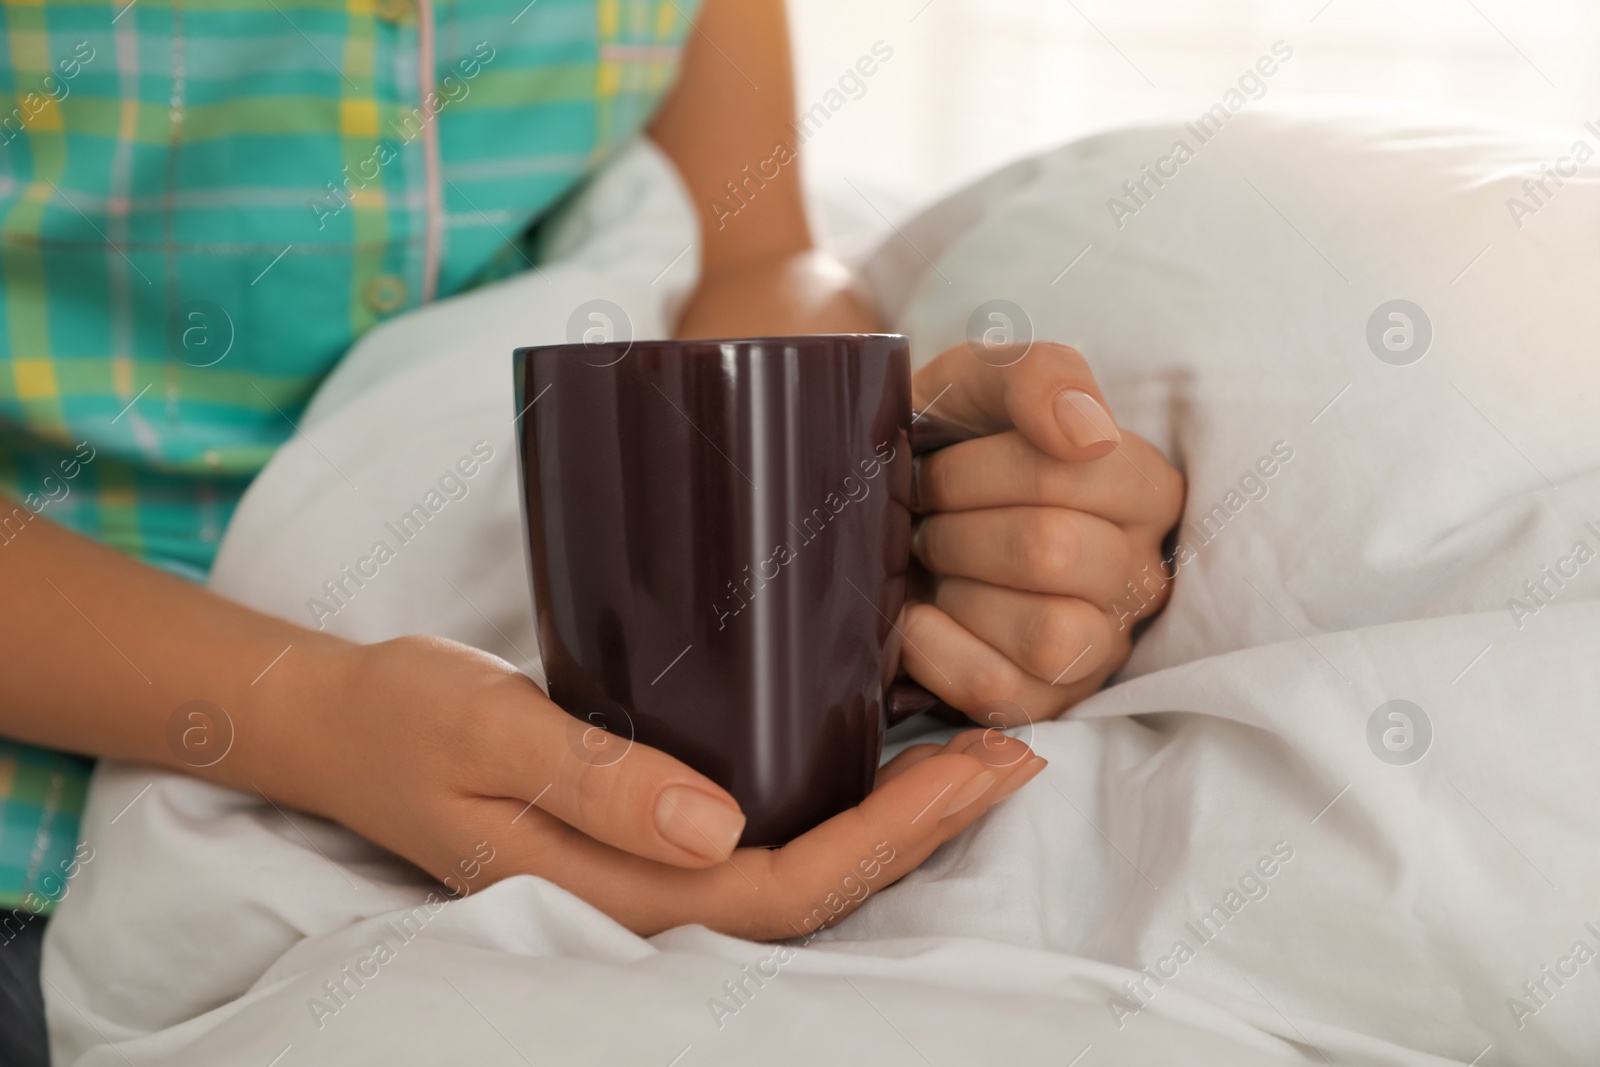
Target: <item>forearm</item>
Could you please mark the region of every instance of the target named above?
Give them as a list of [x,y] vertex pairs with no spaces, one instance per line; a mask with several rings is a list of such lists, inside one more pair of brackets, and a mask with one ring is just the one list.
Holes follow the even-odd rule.
[[[133,560],[48,521],[32,521],[0,551],[0,649],[0,735],[47,747],[183,770],[245,790],[274,788],[285,742],[283,710],[326,695],[348,643],[241,607],[189,582]],[[225,712],[234,735],[228,757],[202,769],[207,749],[185,749],[178,738],[169,738],[169,725],[180,706],[196,700],[212,702]],[[218,726],[205,743],[217,745],[228,727]],[[0,505],[8,514],[14,503],[0,497]]]
[[876,313],[858,293],[851,275],[837,259],[815,248],[805,214],[797,142],[791,127],[794,99],[786,20],[782,0],[705,0],[696,32],[689,39],[678,84],[652,123],[650,133],[679,170],[700,220],[702,278],[678,325],[677,336],[696,337],[825,332],[870,332],[880,328]]

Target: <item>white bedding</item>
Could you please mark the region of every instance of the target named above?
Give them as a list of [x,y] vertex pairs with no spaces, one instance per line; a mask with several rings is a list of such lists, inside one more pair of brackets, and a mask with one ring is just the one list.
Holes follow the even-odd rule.
[[[1241,113],[1118,227],[1105,201],[1187,134],[1177,122],[1103,135],[1022,163],[916,219],[868,265],[889,314],[924,358],[961,338],[978,303],[1003,297],[1026,309],[1037,334],[1081,346],[1122,424],[1160,443],[1190,476],[1189,523],[1221,507],[1208,538],[1192,532],[1174,598],[1118,682],[1063,720],[1024,731],[1052,764],[1046,775],[794,958],[738,1005],[722,986],[774,950],[690,928],[640,940],[548,882],[521,876],[414,919],[410,939],[390,927],[430,892],[425,878],[338,827],[174,775],[102,763],[84,827],[95,854],[74,881],[46,940],[45,979],[56,1058],[62,1064],[368,1063],[919,1064],[1581,1063],[1600,1059],[1600,664],[1600,567],[1573,547],[1600,550],[1599,173],[1588,163],[1517,223],[1505,201],[1584,136],[1332,105],[1323,111]],[[601,295],[629,309],[637,336],[659,334],[694,277],[693,254],[653,279],[692,239],[688,207],[657,156],[643,146],[612,167],[555,234],[556,266],[386,325],[359,345],[240,507],[212,581],[220,592],[304,623],[309,598],[480,439],[495,458],[327,627],[364,640],[424,630],[469,640],[537,671],[514,490],[509,349],[560,338],[575,305]],[[1382,362],[1365,337],[1374,308],[1397,298],[1425,308],[1435,337],[1419,363]],[[1393,699],[1421,707],[1433,735],[1426,751],[1386,748],[1373,713]],[[386,937],[395,956],[338,1002],[324,988]],[[1277,446],[1273,477],[1246,478]]]

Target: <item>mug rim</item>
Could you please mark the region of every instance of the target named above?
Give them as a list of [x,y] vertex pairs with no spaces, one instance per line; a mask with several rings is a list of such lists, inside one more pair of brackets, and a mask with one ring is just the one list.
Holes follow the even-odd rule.
[[[595,344],[578,341],[568,341],[542,345],[520,346],[513,350],[513,358],[519,359],[527,355],[564,350],[580,350],[588,352],[646,347],[657,348],[670,346],[678,349],[686,355],[705,355],[730,345],[743,348],[759,345],[802,345],[838,341],[880,339],[909,342],[909,335],[892,332],[855,332],[851,333],[831,333],[760,335],[726,338],[691,338],[683,339],[665,338],[602,342]],[[703,347],[707,352],[695,351]]]

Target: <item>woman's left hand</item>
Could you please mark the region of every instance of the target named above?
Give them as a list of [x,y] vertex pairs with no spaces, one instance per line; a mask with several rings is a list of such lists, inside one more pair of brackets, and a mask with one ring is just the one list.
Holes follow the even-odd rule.
[[960,345],[943,353],[914,376],[915,407],[989,435],[922,456],[917,463],[915,555],[935,578],[927,598],[909,600],[902,618],[903,664],[912,677],[947,703],[986,725],[1007,726],[1053,718],[1100,687],[1130,656],[1132,627],[1158,614],[1170,595],[1171,577],[1160,556],[1163,539],[1180,519],[1185,479],[1150,442],[1118,428],[1085,360],[1070,347],[1037,341],[1014,363]]

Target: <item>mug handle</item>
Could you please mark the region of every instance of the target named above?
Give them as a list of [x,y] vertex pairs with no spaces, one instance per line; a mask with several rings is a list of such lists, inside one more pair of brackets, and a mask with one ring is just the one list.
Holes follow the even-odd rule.
[[[918,714],[931,713],[954,722],[967,722],[967,717],[911,679],[902,677],[892,682],[886,697],[887,723],[892,727]],[[911,454],[915,457],[984,435],[945,419],[924,413],[913,420],[909,431]]]

